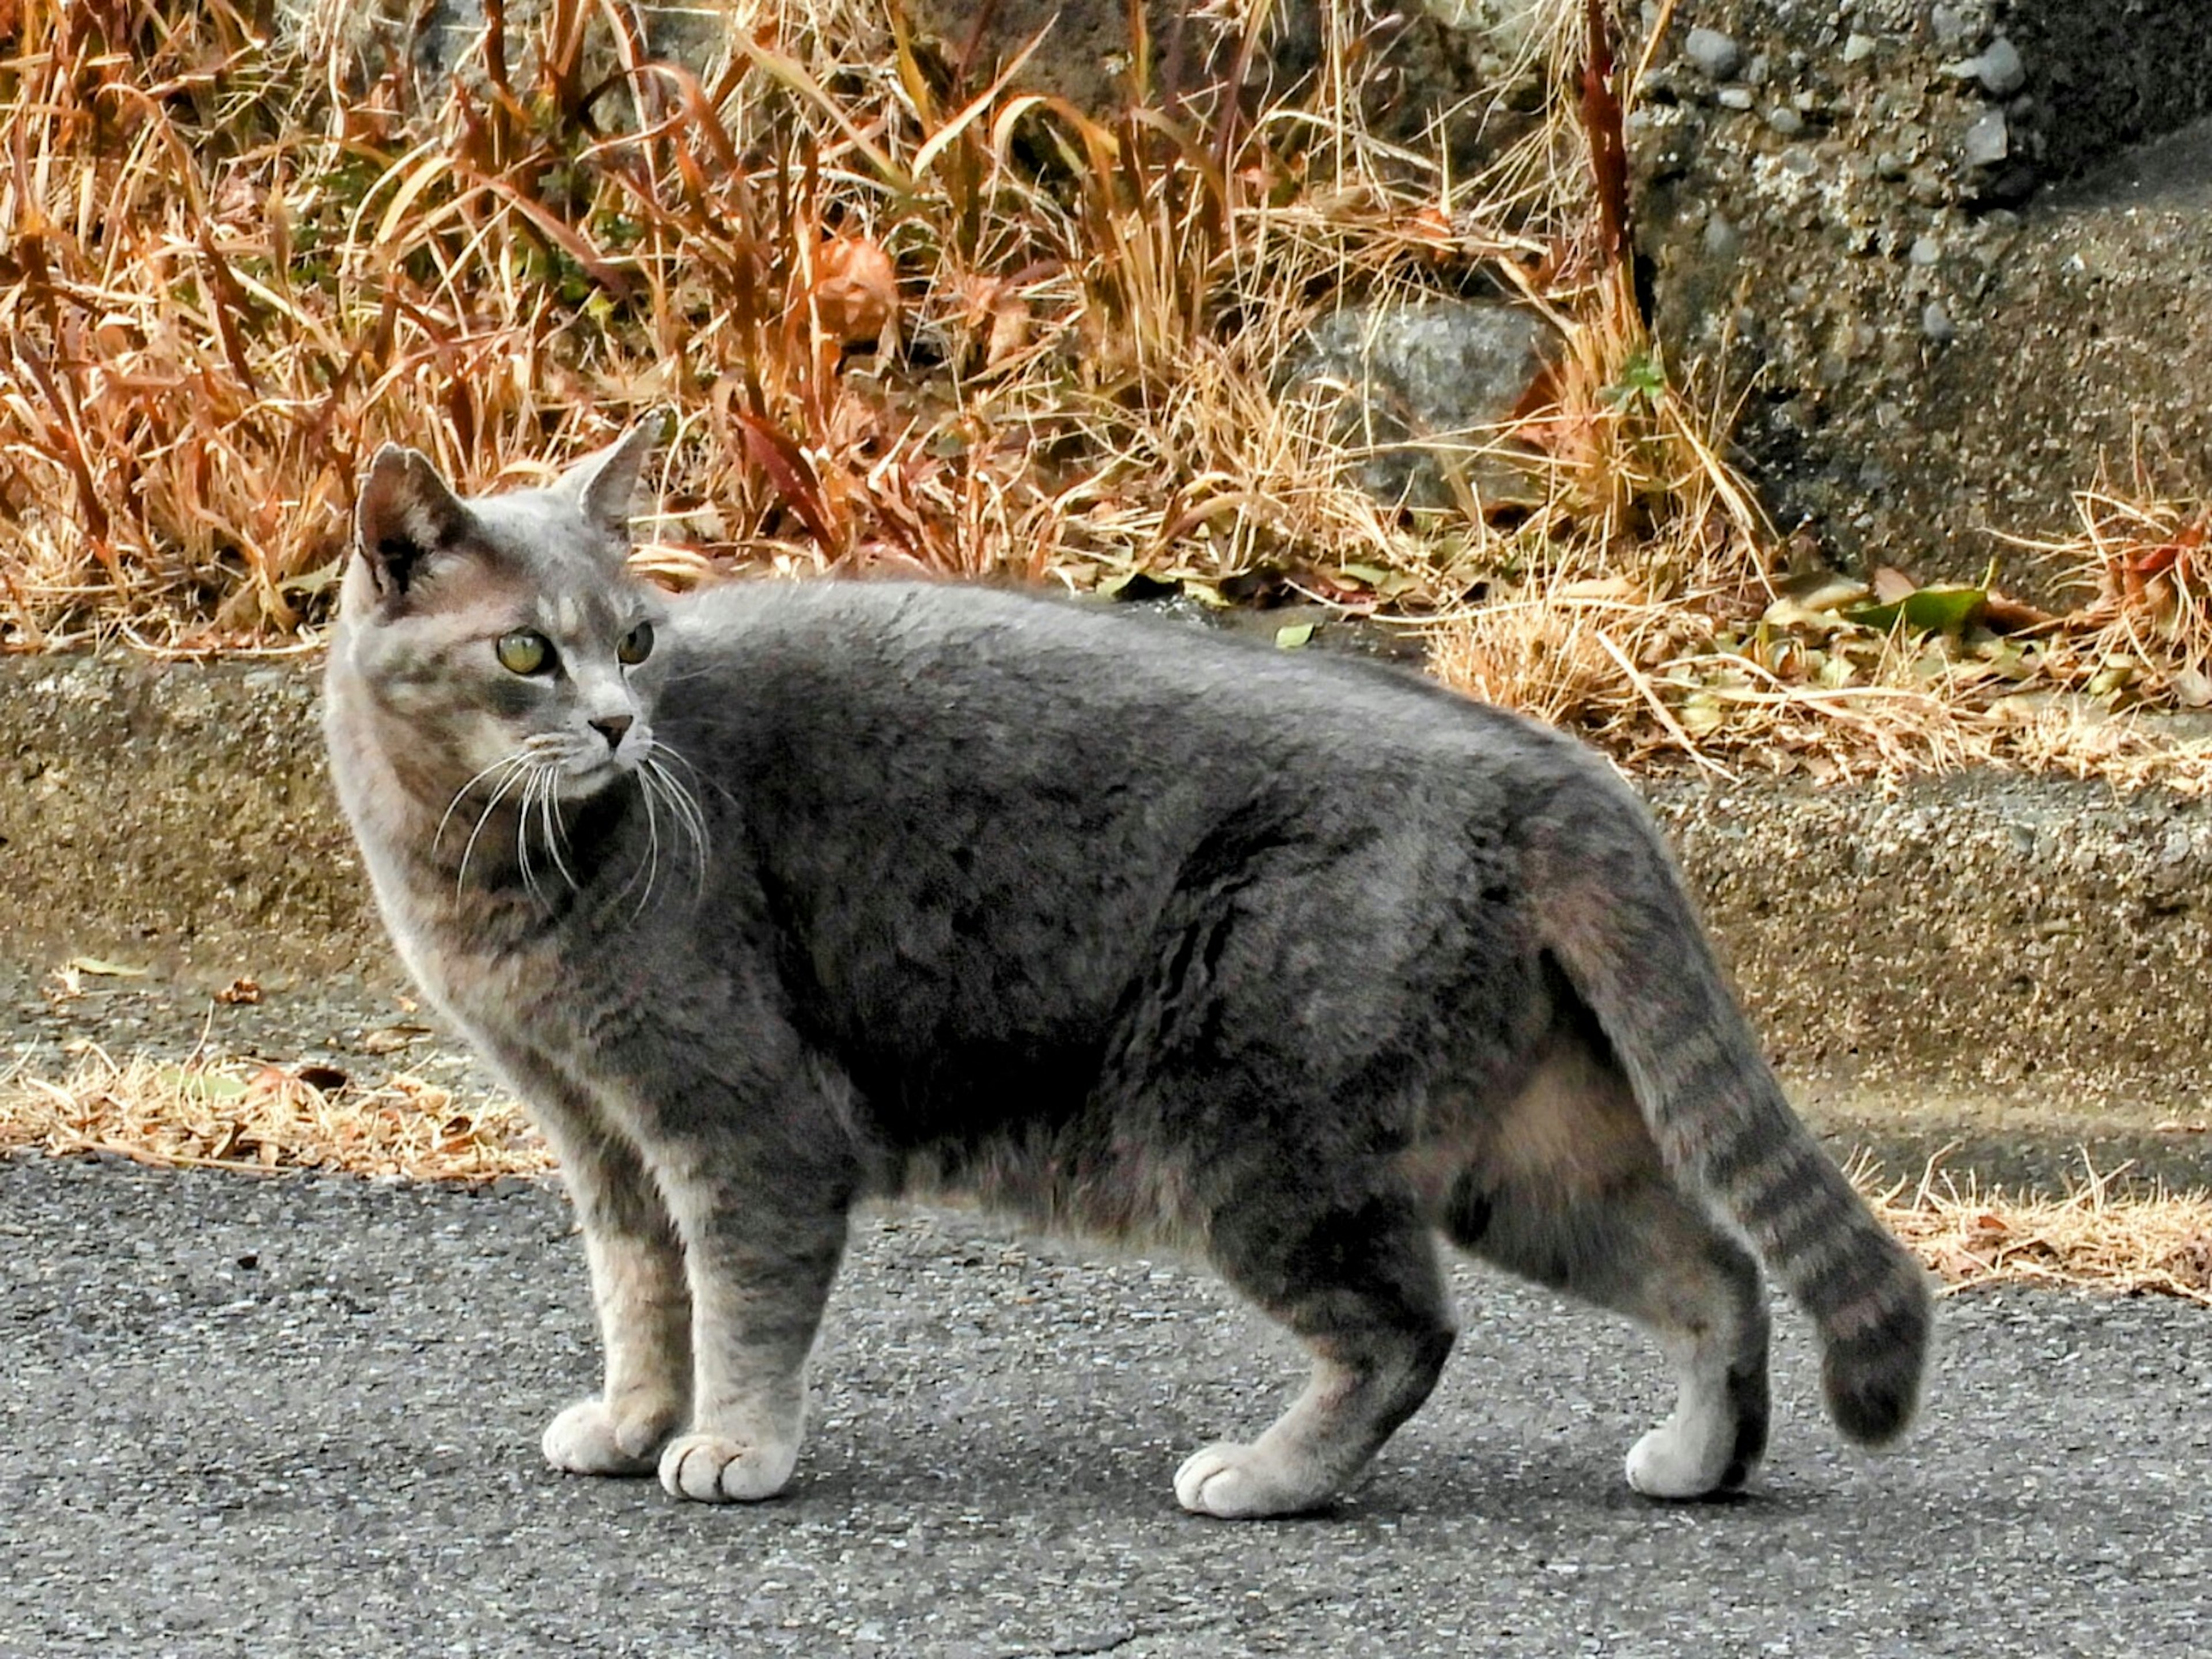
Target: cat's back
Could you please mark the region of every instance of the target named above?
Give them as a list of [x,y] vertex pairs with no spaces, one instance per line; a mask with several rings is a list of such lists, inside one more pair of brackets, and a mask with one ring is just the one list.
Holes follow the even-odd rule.
[[1464,697],[1410,670],[1318,652],[1290,652],[1182,621],[1059,598],[942,583],[763,581],[732,584],[689,595],[675,608],[669,672],[691,708],[765,719],[773,704],[789,720],[867,726],[887,721],[917,738],[934,724],[957,724],[966,735],[1054,736],[1086,748],[1101,742],[1175,752],[1193,740],[1276,763],[1319,760],[1358,770],[1481,757],[1583,771],[1588,751],[1547,727]]

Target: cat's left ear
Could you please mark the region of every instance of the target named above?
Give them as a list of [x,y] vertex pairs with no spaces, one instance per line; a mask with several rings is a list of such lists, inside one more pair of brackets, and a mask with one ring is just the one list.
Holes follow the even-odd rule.
[[632,425],[620,439],[577,462],[561,476],[553,488],[571,496],[588,522],[627,542],[632,501],[643,465],[662,442],[668,423],[668,410],[654,410]]

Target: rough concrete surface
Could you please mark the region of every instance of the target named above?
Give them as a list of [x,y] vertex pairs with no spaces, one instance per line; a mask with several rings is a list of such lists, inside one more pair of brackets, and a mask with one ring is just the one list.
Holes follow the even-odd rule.
[[9,1353],[0,1417],[0,1655],[14,1659],[122,1655],[838,1655],[975,1659],[1110,1653],[1133,1659],[1276,1653],[1323,1659],[1455,1655],[2182,1656],[2212,1641],[2212,1370],[2197,1310],[2173,1302],[2005,1292],[1949,1302],[1924,1429],[1893,1456],[1850,1451],[1821,1419],[1802,1321],[1780,1315],[1774,1454],[1746,1500],[1673,1509],[1634,1498],[1620,1476],[1622,1452],[1667,1401],[1657,1357],[1624,1325],[1471,1269],[1456,1277],[1464,1332],[1437,1395],[1385,1449],[1370,1481],[1328,1515],[1290,1523],[1213,1523],[1180,1514],[1168,1488],[1177,1459],[1203,1440],[1256,1425],[1282,1403],[1296,1368],[1285,1341],[1183,1267],[1022,1243],[965,1215],[910,1212],[860,1225],[817,1355],[810,1440],[790,1494],[757,1509],[682,1506],[650,1482],[556,1476],[535,1449],[543,1421],[593,1383],[593,1338],[579,1249],[557,1195],[527,1182],[490,1193],[150,1173],[110,1164],[0,1163],[0,1321]]
[[[1852,562],[1896,562],[1924,579],[1977,580],[1994,557],[2008,589],[2052,602],[2065,598],[2067,571],[2008,545],[2004,536],[2054,538],[2075,527],[2070,494],[2100,483],[2198,494],[2212,435],[2203,386],[2212,376],[2212,211],[2199,182],[2212,162],[2212,38],[2200,0],[1861,0],[1842,6],[1786,0],[1716,0],[1679,9],[1633,117],[1638,240],[1657,329],[1674,364],[1726,404],[1747,388],[1737,428],[1742,453],[1784,528],[1803,522]],[[1733,54],[1691,49],[1692,25],[1730,44]]]

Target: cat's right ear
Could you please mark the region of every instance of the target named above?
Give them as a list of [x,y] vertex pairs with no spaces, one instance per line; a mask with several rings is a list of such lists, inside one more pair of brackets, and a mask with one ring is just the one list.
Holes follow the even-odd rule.
[[452,490],[427,457],[413,449],[386,442],[376,453],[362,484],[356,517],[356,545],[380,597],[388,602],[405,593],[427,562],[456,544],[467,534],[471,522],[468,508]]

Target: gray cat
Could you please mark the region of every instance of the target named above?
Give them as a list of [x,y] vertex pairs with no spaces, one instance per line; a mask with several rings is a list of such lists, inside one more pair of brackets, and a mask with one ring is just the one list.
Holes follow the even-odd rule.
[[555,1418],[543,1445],[562,1470],[659,1475],[670,1492],[705,1502],[767,1498],[790,1480],[801,1439],[805,1365],[856,1202],[894,1194],[963,1195],[1040,1224],[1195,1252],[1312,1352],[1310,1385],[1257,1440],[1200,1449],[1173,1483],[1186,1509],[1229,1517],[1304,1511],[1340,1492],[1431,1390],[1455,1334],[1436,1239],[1631,1316],[1655,1331],[1680,1378],[1677,1409],[1627,1455],[1638,1492],[1681,1499],[1739,1486],[1765,1449],[1769,1326],[1758,1267],[1707,1201],[1747,1236],[1820,1329],[1829,1410],[1854,1440],[1890,1441],[1913,1412],[1931,1323],[1924,1278],[1794,1117],[1730,997],[1654,824],[1602,762],[1568,738],[1407,674],[1255,647],[1060,602],[949,586],[744,583],[671,599],[625,574],[628,506],[656,420],[543,488],[463,501],[417,453],[386,446],[367,473],[327,675],[332,770],[393,938],[420,983],[526,1099],[557,1152],[580,1214],[605,1350],[605,1389]]

